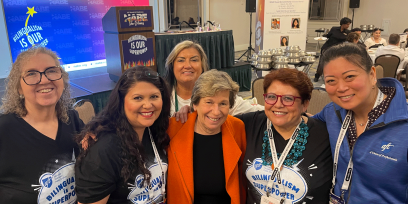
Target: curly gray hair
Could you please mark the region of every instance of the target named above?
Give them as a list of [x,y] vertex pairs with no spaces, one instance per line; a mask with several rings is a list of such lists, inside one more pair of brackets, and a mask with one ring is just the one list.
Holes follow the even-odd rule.
[[[0,109],[4,114],[12,113],[16,114],[21,117],[27,116],[27,110],[25,106],[25,99],[22,97],[20,97],[19,91],[21,88],[20,80],[21,82],[22,67],[25,63],[33,57],[40,53],[47,54],[53,58],[57,66],[61,66],[60,65],[57,54],[45,47],[35,46],[19,54],[12,66],[9,75],[6,80],[6,90],[3,98],[2,99],[2,105]],[[72,108],[73,101],[70,94],[70,86],[69,82],[68,73],[62,68],[62,77],[64,84],[64,89],[62,94],[59,100],[56,105],[57,117],[65,123],[67,123],[69,119],[68,116],[68,110]]]

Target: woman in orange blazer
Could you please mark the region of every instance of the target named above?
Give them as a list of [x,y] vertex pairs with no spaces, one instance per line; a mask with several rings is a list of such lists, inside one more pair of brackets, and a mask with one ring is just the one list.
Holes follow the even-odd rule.
[[227,114],[229,110],[234,104],[234,100],[239,87],[231,78],[227,73],[215,70],[211,70],[202,74],[196,82],[193,89],[192,102],[194,112],[189,115],[187,122],[183,124],[171,117],[168,132],[171,141],[168,150],[168,169],[167,188],[168,204],[192,204],[209,203],[213,204],[222,203],[222,204],[229,203],[234,204],[245,203],[246,194],[244,184],[244,178],[242,170],[243,160],[245,153],[246,141],[245,128],[242,121]]

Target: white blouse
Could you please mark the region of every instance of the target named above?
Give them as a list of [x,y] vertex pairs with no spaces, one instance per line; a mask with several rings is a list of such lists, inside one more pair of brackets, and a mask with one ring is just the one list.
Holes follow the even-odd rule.
[[[250,112],[259,111],[257,110],[262,111],[264,110],[264,106],[257,104],[251,104],[251,100],[245,100],[241,97],[237,95],[235,99],[235,103],[233,107],[229,110],[229,115],[233,115],[232,116]],[[184,99],[177,95],[177,100],[179,109],[186,105],[190,106],[191,102],[191,99]],[[171,117],[176,112],[175,107],[175,91],[173,88],[172,92],[171,103],[172,103],[170,113]]]
[[366,39],[364,43],[367,47],[368,48],[369,48],[374,45],[379,44],[384,44],[382,45],[386,46],[388,45],[386,40],[384,38],[380,38],[380,42],[378,43],[375,42],[373,38],[374,37],[369,37],[371,38]]

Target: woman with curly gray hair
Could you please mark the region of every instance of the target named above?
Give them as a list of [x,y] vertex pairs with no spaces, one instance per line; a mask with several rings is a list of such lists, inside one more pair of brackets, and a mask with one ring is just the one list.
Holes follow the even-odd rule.
[[19,54],[12,67],[7,80],[6,90],[1,108],[0,121],[0,203],[44,203],[75,202],[76,198],[74,190],[75,185],[74,174],[75,157],[78,153],[78,148],[73,139],[73,135],[79,132],[84,123],[79,119],[77,112],[72,109],[72,101],[70,97],[70,88],[68,78],[68,73],[63,70],[56,54],[47,48],[41,47],[33,47]]

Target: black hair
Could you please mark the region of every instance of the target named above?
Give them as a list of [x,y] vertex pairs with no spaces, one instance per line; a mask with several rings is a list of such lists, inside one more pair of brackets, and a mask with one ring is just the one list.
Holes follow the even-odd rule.
[[368,73],[370,72],[373,65],[373,63],[368,53],[365,48],[356,44],[352,43],[343,43],[329,48],[323,53],[322,60],[322,64],[323,68],[331,61],[341,57],[345,58],[347,61],[363,69]]
[[134,177],[139,169],[144,175],[149,175],[149,177],[144,179],[148,184],[151,176],[150,172],[144,165],[145,161],[144,150],[142,143],[126,116],[124,108],[124,99],[130,88],[135,84],[142,81],[150,83],[157,87],[161,92],[163,103],[161,112],[159,116],[150,128],[154,134],[152,135],[157,145],[160,150],[166,149],[169,143],[169,137],[166,132],[169,124],[170,110],[170,92],[167,83],[154,71],[146,67],[141,66],[139,67],[133,67],[125,71],[120,78],[112,91],[107,104],[101,112],[88,123],[86,125],[79,135],[76,136],[76,140],[80,145],[85,136],[90,133],[96,136],[95,140],[88,138],[88,149],[82,151],[78,157],[76,165],[81,165],[82,158],[84,158],[89,150],[95,143],[100,133],[113,132],[120,138],[121,142],[123,168],[121,169],[120,176],[125,182],[129,179]]
[[363,31],[359,28],[354,28],[350,30],[352,31],[350,32]]
[[406,33],[404,32],[408,32],[408,28],[406,28],[403,32]]
[[[300,25],[299,20],[298,18],[294,18],[294,20],[292,22],[292,28],[299,28]],[[294,23],[296,20],[298,24],[295,26]]]
[[352,23],[352,20],[350,18],[346,17],[342,18],[340,21],[340,25],[351,23]]
[[[286,37],[282,37],[281,42],[281,46],[288,46],[289,42],[288,38]],[[284,45],[283,40],[284,39],[286,39],[286,45]]]
[[375,28],[372,30],[372,34],[373,34],[377,31],[380,31],[381,33],[381,29],[379,28]]

